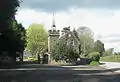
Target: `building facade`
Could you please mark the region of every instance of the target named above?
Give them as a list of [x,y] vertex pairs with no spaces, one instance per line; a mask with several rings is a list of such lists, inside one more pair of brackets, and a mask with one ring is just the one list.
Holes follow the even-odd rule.
[[[61,37],[60,34],[60,30],[57,30],[55,23],[55,19],[53,19],[52,25],[50,30],[48,30],[48,35],[49,33],[48,40],[48,52],[49,56],[53,55],[51,54],[52,52],[52,48],[54,43],[58,41],[63,41],[67,44],[70,45],[68,44],[72,44],[74,48],[77,48],[75,49],[78,53],[79,51],[79,43],[80,45],[79,41],[74,34],[74,32],[70,30],[70,27],[64,27],[62,31],[61,32]],[[51,61],[51,57],[49,57],[50,59]]]

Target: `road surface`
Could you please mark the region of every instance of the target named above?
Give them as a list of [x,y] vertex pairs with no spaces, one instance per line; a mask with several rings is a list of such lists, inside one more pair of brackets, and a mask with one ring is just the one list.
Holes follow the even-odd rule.
[[46,65],[32,64],[33,65],[29,64],[30,65],[25,65],[20,68],[12,69],[0,69],[0,82],[120,82],[120,74],[112,72],[111,70],[107,70],[101,67],[84,66],[56,66]]

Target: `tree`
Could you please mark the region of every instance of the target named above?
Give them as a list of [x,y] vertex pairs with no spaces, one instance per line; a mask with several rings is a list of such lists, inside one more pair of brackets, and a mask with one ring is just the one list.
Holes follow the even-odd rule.
[[77,49],[72,46],[74,45],[69,44],[68,46],[65,42],[61,41],[59,41],[55,43],[52,48],[52,55],[53,59],[57,60],[55,61],[63,60],[67,62],[68,61],[72,63],[75,63],[77,59],[78,57],[79,59],[79,53],[75,51],[77,50],[74,49]]
[[0,11],[1,9],[0,18],[0,35],[1,33],[0,38],[0,55],[5,51],[9,52],[8,56],[9,54],[9,56],[14,58],[14,59],[19,56],[20,56],[20,52],[22,54],[23,51],[25,46],[26,41],[25,40],[25,30],[23,26],[21,25],[23,24],[18,24],[16,20],[15,19],[15,15],[17,11],[17,9],[20,5],[21,0],[1,0],[0,5]]
[[1,0],[0,5],[0,11],[1,9],[0,18],[0,32],[4,31],[10,27],[12,27],[12,19],[16,18],[15,17],[15,14],[17,10],[18,6],[19,8],[20,1],[18,0]]
[[92,52],[94,45],[94,39],[93,35],[94,35],[92,31],[90,31],[92,30],[87,27],[79,27],[77,30],[77,31],[81,45],[82,54],[85,55],[86,55],[91,52]]
[[0,50],[0,56],[2,52],[3,54],[4,51],[8,51],[10,53],[7,55],[13,58],[14,58],[15,61],[16,57],[19,57],[23,55],[23,52],[26,45],[26,33],[25,28],[21,25],[23,24],[16,23],[18,22],[14,19],[13,21],[12,19],[12,28],[6,31],[6,33],[4,33],[4,36],[3,34],[0,40],[0,47],[1,45]]
[[[80,39],[77,31],[74,29],[73,32],[75,36],[78,40],[80,43]],[[80,56],[82,51],[81,50],[81,42],[79,45],[79,54]]]
[[95,52],[99,52],[101,57],[102,55],[103,57],[103,52],[105,51],[104,44],[99,40],[97,40],[94,45],[94,50]]
[[73,32],[76,38],[80,41],[80,39],[78,33],[75,29],[75,27],[73,31]]
[[29,50],[29,51],[33,57],[37,56],[37,54],[41,54],[39,53],[43,52],[43,49],[44,51],[47,47],[47,41],[48,35],[44,28],[41,24],[32,24],[28,27],[26,37],[27,35],[27,50]]
[[15,51],[17,51],[15,52],[19,54],[17,55],[16,53],[16,57],[20,57],[18,56],[23,55],[23,52],[26,46],[26,31],[24,27],[23,28],[22,24],[16,22],[18,21],[14,20],[13,21],[13,25],[12,23],[13,27],[12,25],[12,30],[14,34],[14,39],[13,37],[14,45],[13,43],[14,47],[13,45]]

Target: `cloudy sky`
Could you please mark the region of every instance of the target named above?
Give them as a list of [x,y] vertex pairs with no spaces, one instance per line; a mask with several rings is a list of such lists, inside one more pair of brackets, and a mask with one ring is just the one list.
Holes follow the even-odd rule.
[[16,19],[23,24],[23,25],[26,29],[32,23],[40,23],[44,25],[44,26],[47,30],[50,29],[52,22],[53,15],[52,17],[53,12],[56,12],[55,18],[56,20],[56,25],[58,29],[61,29],[66,26],[71,26],[71,28],[77,28],[81,26],[86,26],[90,28],[91,28],[95,35],[95,38],[100,39],[105,43],[105,48],[109,48],[114,47],[115,49],[115,51],[120,51],[120,47],[119,49],[120,43],[120,4],[120,0],[23,0],[23,2],[22,2],[18,12],[17,11]]

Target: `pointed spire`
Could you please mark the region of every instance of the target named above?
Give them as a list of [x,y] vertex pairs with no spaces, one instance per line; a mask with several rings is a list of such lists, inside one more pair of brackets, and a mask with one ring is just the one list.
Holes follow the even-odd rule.
[[53,18],[52,25],[52,29],[56,30],[55,19],[55,13],[53,11]]

